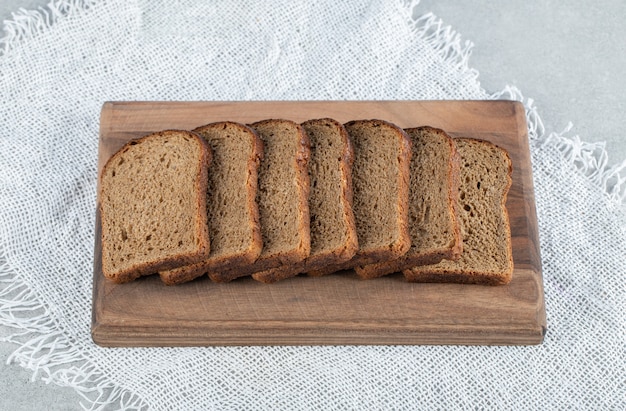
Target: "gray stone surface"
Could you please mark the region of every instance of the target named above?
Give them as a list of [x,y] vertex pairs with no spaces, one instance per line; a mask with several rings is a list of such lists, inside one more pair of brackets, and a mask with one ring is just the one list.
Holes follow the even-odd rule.
[[[482,87],[491,92],[500,91],[506,84],[517,86],[526,96],[534,99],[548,131],[560,131],[571,121],[574,125],[570,135],[578,134],[585,141],[606,141],[611,165],[623,161],[626,157],[626,141],[622,127],[626,105],[626,76],[622,75],[626,63],[626,26],[623,22],[626,11],[626,3],[621,0],[550,2],[512,0],[504,3],[485,0],[468,1],[454,0],[443,2],[423,0],[417,12],[431,11],[475,44],[469,65],[479,70]],[[12,344],[0,343],[0,410],[70,410],[79,409],[80,396],[71,389],[48,385],[38,380],[31,382],[32,372],[13,364],[5,364],[5,360],[15,348]],[[11,12],[20,8],[31,9],[46,5],[49,0],[5,0],[0,3],[0,21],[11,18]],[[0,327],[0,335],[8,335],[8,330]]]
[[[12,344],[0,342],[0,410],[12,410],[16,411],[39,410],[55,411],[80,410],[79,400],[84,402],[73,388],[61,387],[43,382],[38,378],[32,381],[33,371],[23,368],[16,364],[6,365],[4,360],[17,348]],[[8,335],[9,329],[0,327],[0,335]]]

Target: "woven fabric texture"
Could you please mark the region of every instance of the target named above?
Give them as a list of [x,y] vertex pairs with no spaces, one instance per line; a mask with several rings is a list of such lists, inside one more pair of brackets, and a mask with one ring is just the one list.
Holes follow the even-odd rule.
[[397,1],[240,2],[224,0],[214,2],[117,0],[103,1],[52,1],[46,10],[20,13],[7,24],[0,45],[0,324],[13,330],[1,337],[17,345],[10,360],[32,369],[36,378],[77,388],[87,408],[168,409],[519,409],[626,409],[626,213],[624,205],[625,178],[619,168],[606,170],[604,149],[561,134],[545,134],[537,109],[525,99],[528,114],[546,296],[548,331],[543,345],[527,347],[397,346],[156,348],[104,349],[92,344],[90,332],[99,112],[105,100],[227,100],[462,99],[523,98],[515,88],[491,96],[479,86],[478,73],[467,65],[471,45],[416,4]]

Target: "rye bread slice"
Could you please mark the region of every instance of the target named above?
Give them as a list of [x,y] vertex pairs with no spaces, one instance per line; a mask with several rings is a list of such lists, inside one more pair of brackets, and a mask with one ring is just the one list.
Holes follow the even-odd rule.
[[250,125],[257,133],[263,142],[264,148],[264,156],[260,164],[256,200],[259,210],[263,249],[256,260],[245,266],[238,267],[234,270],[210,270],[209,275],[214,282],[225,282],[260,271],[284,265],[292,265],[301,261],[310,254],[309,206],[308,201],[310,187],[307,166],[309,158],[309,139],[303,128],[293,121],[280,119],[268,119]]
[[405,132],[394,124],[380,120],[358,120],[344,124],[354,148],[354,161],[352,169],[353,199],[353,207],[359,248],[355,256],[348,261],[340,264],[332,264],[317,270],[308,271],[312,275],[323,275],[354,267],[398,258],[408,251],[410,244],[408,225],[408,202],[409,166],[411,155],[411,141]]
[[207,170],[211,157],[211,150],[200,136],[186,131],[166,130],[129,142],[109,159],[101,172],[99,192],[102,235],[102,270],[105,277],[117,283],[125,283],[147,274],[202,260],[209,254],[209,235],[206,222],[206,204]]
[[204,192],[207,199],[208,228],[211,239],[211,250],[209,256],[201,262],[158,273],[163,282],[170,285],[189,281],[208,272],[221,269],[228,270],[252,263],[259,255],[262,245],[260,230],[258,209],[255,199],[257,188],[257,177],[260,160],[263,154],[262,142],[254,130],[244,125],[233,122],[217,122],[200,127],[194,130],[206,140],[213,150],[213,162],[208,174],[208,189]]
[[406,280],[416,282],[445,282],[468,283],[494,285],[507,284],[512,279],[513,265],[510,225],[506,205],[506,199],[511,183],[512,166],[508,153],[503,149],[487,141],[465,138],[454,139],[461,158],[460,170],[459,209],[463,241],[463,252],[457,261],[444,260],[434,265],[421,266],[403,271]]
[[461,253],[462,247],[459,222],[456,209],[457,205],[459,178],[459,158],[454,141],[442,130],[426,126],[404,130],[412,140],[412,155],[410,169],[409,208],[409,228],[411,239],[411,247],[407,253],[398,259],[355,268],[356,273],[362,278],[373,278],[407,269],[419,265],[435,264],[444,259],[458,259]]
[[310,255],[299,263],[282,266],[253,274],[253,278],[258,281],[269,283],[291,277],[312,270],[322,268],[330,264],[342,263],[352,258],[358,249],[355,223],[352,208],[352,194],[351,171],[353,160],[353,152],[348,135],[343,125],[332,119],[325,118],[306,121],[302,125],[309,138],[311,151],[308,166],[308,172],[311,187],[309,201],[311,248]]

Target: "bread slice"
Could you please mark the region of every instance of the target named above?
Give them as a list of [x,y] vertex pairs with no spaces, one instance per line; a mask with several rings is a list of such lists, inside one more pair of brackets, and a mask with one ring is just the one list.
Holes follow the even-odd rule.
[[402,271],[407,280],[417,282],[445,282],[470,283],[496,285],[509,283],[512,277],[513,265],[510,224],[506,207],[506,199],[511,183],[512,166],[508,153],[490,142],[465,138],[455,139],[461,159],[460,173],[459,204],[463,241],[463,253],[457,261],[444,260],[434,265],[422,266]]
[[102,270],[105,277],[117,283],[125,283],[147,274],[202,260],[209,254],[209,236],[206,220],[207,169],[211,158],[211,150],[200,136],[186,131],[166,130],[129,142],[109,159],[101,172],[99,193],[102,235]]
[[264,146],[264,157],[260,164],[258,184],[259,189],[256,198],[259,209],[263,249],[256,260],[245,266],[238,267],[234,270],[218,269],[208,271],[210,278],[217,282],[224,282],[259,271],[284,265],[291,265],[301,261],[309,255],[310,249],[309,210],[308,206],[309,186],[309,177],[307,171],[307,164],[309,157],[309,144],[308,137],[300,125],[292,121],[279,119],[269,119],[249,125],[259,134]]
[[358,275],[363,278],[373,278],[407,269],[417,265],[434,264],[444,259],[458,259],[461,253],[462,245],[457,210],[459,159],[455,143],[443,130],[430,127],[419,127],[405,130],[412,141],[412,155],[410,169],[409,208],[409,228],[411,239],[411,247],[407,253],[398,259],[354,268]]
[[358,248],[355,223],[352,208],[352,195],[351,172],[353,153],[349,138],[343,125],[332,119],[325,118],[312,120],[302,123],[310,141],[311,149],[308,171],[311,187],[309,201],[311,249],[310,255],[300,263],[286,265],[253,274],[254,279],[262,282],[269,283],[291,277],[304,272],[347,261],[353,257]]
[[200,127],[194,130],[208,142],[213,151],[213,161],[208,180],[208,189],[205,193],[207,200],[208,227],[211,240],[211,249],[209,257],[198,263],[159,273],[163,282],[170,285],[189,281],[210,271],[221,269],[231,269],[251,263],[258,257],[262,246],[258,209],[255,199],[257,188],[257,177],[259,164],[263,151],[262,142],[255,132],[247,126],[232,122],[217,122]]
[[359,248],[355,256],[345,263],[329,265],[320,269],[310,271],[310,275],[323,275],[357,266],[375,263],[385,260],[396,259],[408,251],[410,244],[408,225],[408,201],[409,167],[411,152],[411,142],[406,133],[398,127],[388,122],[380,120],[358,120],[344,124],[354,147],[354,161],[352,171],[353,195],[353,210],[355,219]]

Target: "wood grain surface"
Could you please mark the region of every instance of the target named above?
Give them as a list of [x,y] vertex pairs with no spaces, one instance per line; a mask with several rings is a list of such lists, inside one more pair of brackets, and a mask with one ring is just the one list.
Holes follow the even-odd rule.
[[162,284],[157,276],[145,277],[129,284],[117,285],[105,279],[101,271],[100,215],[96,213],[92,332],[93,341],[103,346],[296,345],[383,344],[527,345],[542,343],[546,328],[545,306],[527,129],[524,108],[520,103],[508,101],[451,101],[285,102],[108,102],[102,107],[98,166],[100,171],[108,158],[127,141],[162,129],[190,129],[215,121],[229,120],[247,123],[269,118],[285,118],[300,122],[313,118],[330,117],[342,122],[356,119],[375,118],[387,120],[405,128],[426,125],[442,128],[454,137],[465,136],[489,140],[509,151],[513,165],[512,185],[507,202],[510,218],[515,269],[510,285],[496,287],[473,285],[407,283],[400,273],[372,280],[360,280],[352,271],[316,278],[300,276],[269,285],[256,282],[247,276],[226,284],[212,283],[206,276],[179,286],[169,287]]

